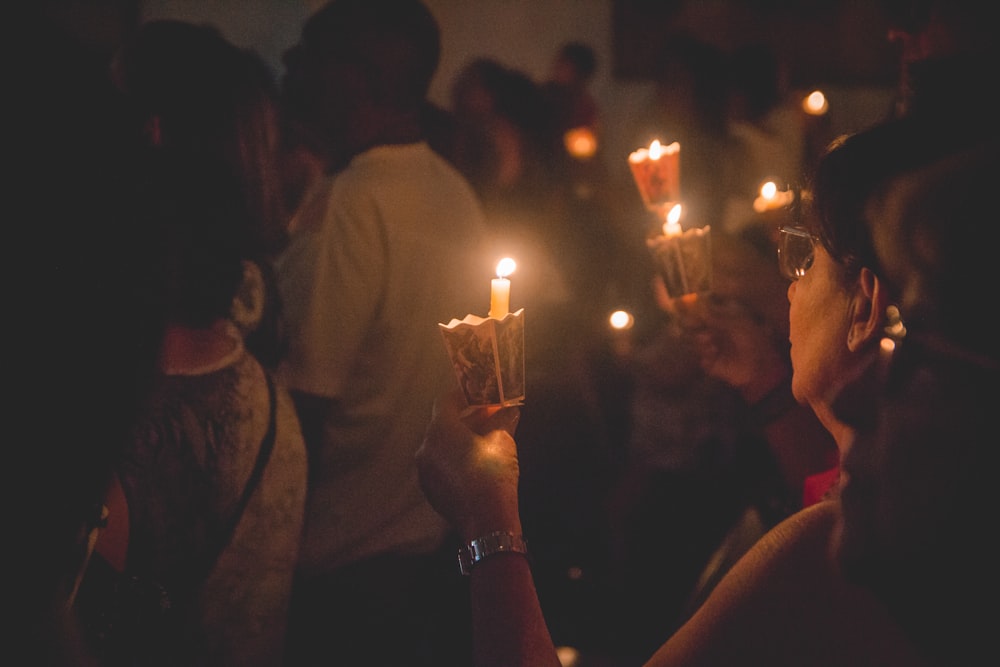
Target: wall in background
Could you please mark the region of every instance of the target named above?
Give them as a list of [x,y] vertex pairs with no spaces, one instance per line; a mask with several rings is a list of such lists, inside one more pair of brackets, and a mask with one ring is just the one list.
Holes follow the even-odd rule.
[[[648,100],[653,90],[644,67],[658,41],[674,29],[687,29],[725,47],[760,38],[783,44],[784,55],[796,56],[798,85],[824,87],[831,100],[831,125],[838,131],[850,131],[879,120],[889,107],[896,64],[882,27],[870,12],[875,3],[860,3],[849,0],[657,0],[426,0],[442,28],[442,61],[431,91],[432,99],[447,108],[452,79],[467,61],[478,56],[490,56],[539,80],[547,76],[554,51],[566,40],[582,40],[595,48],[600,65],[592,87],[605,115],[605,155],[614,173],[624,173],[624,158],[633,148],[628,137],[629,120]],[[140,0],[140,19],[170,17],[215,23],[235,43],[256,48],[280,75],[282,52],[295,42],[301,25],[323,0]]]

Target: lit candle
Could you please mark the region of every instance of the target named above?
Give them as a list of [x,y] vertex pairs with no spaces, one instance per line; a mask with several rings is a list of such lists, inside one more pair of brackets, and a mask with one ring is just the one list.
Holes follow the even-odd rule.
[[628,330],[634,325],[634,318],[629,312],[622,310],[615,310],[609,317],[609,323],[612,329],[618,331]]
[[510,258],[502,258],[496,268],[497,278],[492,279],[491,284],[491,296],[489,316],[496,319],[501,319],[506,316],[509,312],[510,281],[507,277],[515,270],[516,264],[514,260]]
[[628,160],[632,174],[647,210],[658,211],[675,203],[679,200],[680,143],[676,141],[664,146],[657,140],[653,140],[648,148],[640,148],[630,154]]
[[794,199],[794,192],[790,191],[779,191],[776,184],[772,181],[766,181],[760,188],[759,195],[753,203],[753,207],[756,212],[760,213],[785,207],[793,203]]
[[596,155],[597,147],[597,139],[592,129],[584,126],[565,131],[563,139],[565,147],[568,153],[577,160],[588,160]]
[[682,207],[679,203],[672,207],[662,228],[664,236],[670,237],[678,235],[682,233],[682,229],[679,222],[682,211]]
[[827,99],[822,91],[816,90],[807,95],[802,102],[803,109],[807,114],[815,116],[820,116],[825,114],[829,108]]

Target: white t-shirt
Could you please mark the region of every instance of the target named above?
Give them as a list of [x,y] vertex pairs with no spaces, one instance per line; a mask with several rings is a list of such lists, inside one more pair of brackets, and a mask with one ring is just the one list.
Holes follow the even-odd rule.
[[376,147],[356,156],[344,170],[327,178],[302,205],[291,227],[296,231],[276,266],[290,347],[282,377],[291,389],[333,400],[333,409],[326,417],[322,444],[310,443],[310,487],[301,568],[306,573],[323,572],[380,553],[426,553],[438,547],[447,529],[444,521],[429,505],[420,490],[413,456],[422,440],[436,396],[456,383],[437,325],[471,313],[486,315],[495,260],[486,253],[486,226],[480,204],[469,184],[451,165],[422,143]]

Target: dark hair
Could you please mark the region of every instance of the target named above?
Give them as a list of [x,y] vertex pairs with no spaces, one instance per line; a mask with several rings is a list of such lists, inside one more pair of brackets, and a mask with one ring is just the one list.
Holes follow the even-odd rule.
[[437,21],[426,6],[418,0],[331,0],[308,19],[302,31],[302,43],[310,53],[329,58],[360,63],[369,68],[372,82],[380,85],[383,100],[396,104],[399,108],[417,110],[421,108],[439,63],[440,53],[440,33]]
[[[252,214],[251,227],[259,242],[259,255],[275,256],[285,245],[286,213],[283,206],[280,173],[277,166],[278,128],[278,88],[267,65],[256,52],[238,47],[227,41],[215,26],[194,24],[176,20],[158,20],[144,24],[118,54],[116,61],[117,80],[135,113],[135,132],[152,144],[191,152],[211,160],[224,160],[240,180]],[[157,135],[149,136],[150,123],[155,118]]]
[[594,50],[588,45],[581,42],[572,41],[563,45],[560,50],[560,56],[567,60],[577,71],[581,80],[586,81],[590,80],[596,72],[597,68],[597,59]]
[[966,349],[996,360],[998,355],[995,335],[990,328],[982,325],[993,302],[996,285],[996,249],[1000,240],[1000,228],[994,224],[995,188],[1000,176],[1000,143],[993,141],[954,154],[888,182],[879,194],[875,208],[877,213],[890,219],[884,233],[876,235],[877,246],[895,278],[905,290],[902,315],[907,324],[930,328]]
[[166,285],[166,310],[168,321],[202,329],[229,315],[233,299],[243,279],[243,261],[252,242],[249,237],[251,218],[239,181],[223,161],[195,155],[190,152],[163,148],[149,151],[142,163],[143,174],[144,218],[138,223],[147,225],[159,243],[156,260],[160,265]]
[[880,224],[877,220],[867,220],[865,209],[872,195],[893,177],[929,164],[955,151],[979,142],[978,135],[963,128],[957,129],[929,119],[907,117],[884,122],[852,135],[843,136],[835,140],[820,159],[812,178],[810,215],[806,215],[806,224],[833,259],[844,267],[849,276],[866,266],[884,279],[882,266],[875,250],[869,225]]

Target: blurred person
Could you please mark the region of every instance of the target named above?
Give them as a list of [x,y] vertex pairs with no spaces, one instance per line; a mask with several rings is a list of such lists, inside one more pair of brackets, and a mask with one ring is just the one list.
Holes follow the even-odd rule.
[[281,373],[293,391],[308,447],[310,471],[306,523],[290,618],[287,664],[387,664],[432,665],[467,663],[471,644],[466,583],[453,569],[456,537],[421,492],[413,457],[427,426],[434,396],[456,383],[437,325],[487,309],[490,277],[498,259],[487,254],[485,217],[475,191],[457,170],[427,144],[423,119],[428,87],[439,63],[440,39],[437,21],[424,4],[416,0],[336,0],[326,3],[305,22],[298,44],[286,53],[283,96],[290,123],[322,165],[323,174],[303,200],[291,223],[292,239],[276,267],[288,324],[289,353]]
[[166,285],[166,325],[152,393],[122,453],[105,502],[107,525],[98,532],[91,561],[81,583],[75,606],[95,653],[105,665],[282,665],[288,606],[305,513],[306,451],[295,409],[288,393],[247,349],[241,332],[228,316],[244,276],[244,265],[255,247],[252,220],[242,187],[227,163],[182,149],[154,147],[136,167],[142,175],[143,216],[136,223],[148,227],[158,249],[146,259],[161,271]]
[[146,22],[121,46],[112,63],[114,78],[134,112],[132,129],[147,145],[182,150],[208,160],[222,160],[238,180],[248,205],[247,233],[253,244],[244,263],[244,279],[230,315],[244,334],[248,347],[262,363],[273,370],[286,350],[273,262],[286,243],[289,213],[283,193],[286,187],[285,162],[280,141],[280,108],[278,87],[259,53],[232,45],[214,25],[164,19]]
[[692,33],[680,31],[664,36],[654,63],[654,87],[652,96],[645,109],[631,124],[629,131],[635,146],[648,146],[654,138],[664,145],[677,141],[680,145],[680,189],[685,212],[683,225],[721,224],[726,203],[727,171],[724,167],[730,150],[726,124],[728,79],[726,53],[717,46]]
[[858,374],[837,391],[835,409],[858,431],[844,458],[843,510],[835,543],[838,559],[849,579],[873,590],[932,664],[975,664],[989,649],[991,615],[982,613],[997,593],[992,568],[999,554],[987,526],[995,513],[990,478],[997,465],[996,440],[997,375],[1000,370],[995,338],[982,323],[996,284],[994,255],[998,239],[995,226],[984,222],[993,214],[992,187],[998,175],[998,144],[994,135],[991,141],[894,179],[877,193],[869,207],[868,218],[886,222],[873,227],[876,248],[888,274],[900,287],[899,322],[887,332],[885,346],[859,366]]
[[548,78],[542,83],[542,89],[553,111],[556,130],[560,135],[574,128],[586,128],[592,131],[596,139],[599,134],[600,124],[600,114],[597,102],[589,88],[597,72],[598,64],[596,53],[592,47],[582,42],[570,41],[561,45],[554,56]]
[[758,214],[753,206],[764,182],[773,180],[780,190],[785,191],[802,186],[801,179],[807,168],[806,119],[798,98],[793,99],[788,88],[785,65],[768,45],[755,43],[738,47],[727,55],[726,127],[729,138],[730,157],[725,161],[727,205],[719,228],[724,231],[737,232],[754,223],[767,223],[772,216]]
[[[151,389],[164,326],[161,276],[147,260],[156,247],[143,225],[136,224],[138,199],[134,169],[135,145],[123,130],[127,114],[107,75],[107,61],[32,5],[11,16],[2,26],[8,115],[4,126],[5,200],[10,211],[18,211],[19,223],[8,225],[3,266],[3,292],[5,307],[3,378],[10,384],[3,412],[6,425],[19,443],[8,450],[6,499],[20,509],[12,514],[7,565],[10,575],[4,589],[14,614],[6,632],[8,660],[27,664],[89,667],[95,663],[86,651],[72,607],[73,596],[86,563],[88,544],[115,463]],[[136,252],[122,252],[123,244]]]
[[[100,531],[78,604],[93,636],[110,664],[156,654],[161,660],[219,664],[279,664],[283,650],[285,624],[304,511],[305,450],[296,414],[286,389],[272,381],[271,374],[282,354],[280,312],[271,262],[285,240],[277,151],[277,88],[259,55],[229,43],[214,26],[160,19],[140,25],[114,56],[110,72],[131,113],[128,129],[148,151],[145,197],[149,199],[144,223],[159,234],[164,275],[169,281],[168,322],[153,399],[125,452],[107,499],[108,525]],[[153,601],[105,594],[115,580],[130,577],[145,584]],[[155,612],[158,586],[170,597],[171,613]],[[154,610],[130,606],[150,602]],[[137,617],[151,612],[152,622]]]
[[898,46],[900,62],[897,99],[893,115],[905,115],[913,112],[941,114],[960,122],[954,115],[957,111],[962,118],[971,116],[982,119],[990,115],[989,105],[977,103],[984,89],[994,78],[1000,59],[992,25],[993,13],[981,3],[969,0],[885,0],[883,4],[889,21],[888,40]]
[[[875,253],[866,207],[874,191],[898,173],[923,165],[962,146],[963,137],[940,131],[933,141],[916,142],[934,127],[906,121],[876,127],[835,143],[819,165],[812,185],[813,201],[804,228],[786,228],[782,233],[797,246],[784,245],[781,262],[792,283],[788,288],[792,375],[791,391],[797,402],[809,404],[843,450],[849,447],[854,429],[834,411],[830,391],[853,372],[856,364],[879,348],[884,328],[891,323],[887,308],[900,299]],[[880,600],[867,589],[844,579],[829,549],[840,518],[839,502],[833,497],[797,512],[763,536],[724,576],[689,620],[649,658],[648,665],[731,664],[735,661],[772,664],[919,665],[927,661]],[[454,522],[471,546],[462,552],[470,564],[478,665],[558,664],[533,584],[518,510],[516,445],[511,434],[519,416],[517,408],[499,412],[483,423],[459,417],[460,399],[442,398],[418,458],[424,487],[436,506]]]

